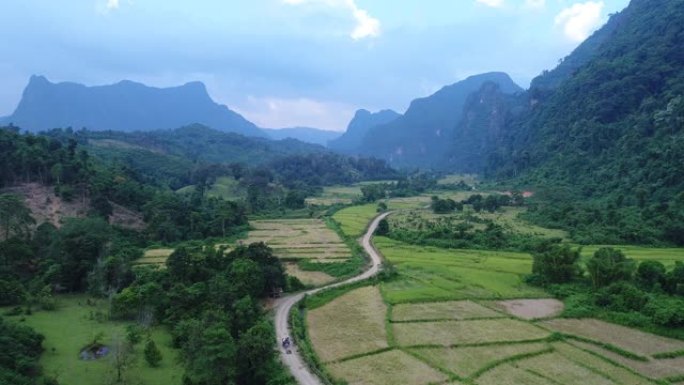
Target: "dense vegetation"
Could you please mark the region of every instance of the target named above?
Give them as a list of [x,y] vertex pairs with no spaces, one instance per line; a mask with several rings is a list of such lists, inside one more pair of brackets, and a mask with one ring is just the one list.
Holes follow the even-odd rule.
[[683,34],[684,9],[679,1],[633,0],[627,9],[613,16],[604,28],[584,43],[554,71],[545,74],[534,82],[523,103],[527,108],[506,124],[500,146],[491,154],[486,172],[491,177],[506,178],[517,177],[520,184],[538,186],[545,191],[530,218],[543,225],[564,228],[580,241],[598,243],[666,243],[684,245],[684,212],[680,193],[684,188],[684,101],[684,59],[680,45]]
[[[30,328],[9,322],[0,317],[0,341],[2,345],[2,349],[0,349],[0,383],[4,384],[21,385],[29,385],[38,383],[41,375],[41,370],[38,360],[43,350],[42,345],[43,336],[38,334]],[[43,384],[51,384],[47,380]]]
[[599,248],[586,263],[584,270],[580,264],[580,252],[565,246],[548,244],[538,248],[534,254],[533,274],[528,277],[528,282],[546,286],[552,293],[565,300],[566,308],[564,315],[572,318],[597,317],[629,326],[639,327],[662,334],[683,338],[684,316],[684,264],[678,262],[668,270],[660,261],[649,260],[638,263],[622,253],[619,249]]

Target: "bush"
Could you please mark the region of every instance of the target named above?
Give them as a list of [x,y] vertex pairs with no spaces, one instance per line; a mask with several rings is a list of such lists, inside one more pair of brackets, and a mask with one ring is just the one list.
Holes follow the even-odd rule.
[[157,367],[162,359],[163,358],[161,353],[152,339],[150,337],[147,341],[144,351],[144,356],[147,363],[152,367]]

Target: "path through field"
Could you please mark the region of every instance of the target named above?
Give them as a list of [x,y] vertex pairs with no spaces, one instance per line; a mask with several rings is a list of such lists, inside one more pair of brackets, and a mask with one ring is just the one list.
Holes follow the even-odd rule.
[[371,263],[370,268],[363,273],[347,280],[305,292],[285,297],[279,300],[275,309],[275,317],[276,335],[281,356],[282,361],[289,369],[299,385],[322,385],[321,380],[314,374],[310,370],[299,353],[296,348],[292,349],[290,354],[283,350],[280,343],[285,338],[290,336],[288,321],[290,312],[293,306],[299,302],[306,294],[311,295],[325,289],[336,287],[364,280],[376,275],[379,271],[382,261],[380,256],[371,243],[372,236],[380,221],[391,213],[385,213],[376,217],[370,224],[361,242],[362,246],[371,259]]

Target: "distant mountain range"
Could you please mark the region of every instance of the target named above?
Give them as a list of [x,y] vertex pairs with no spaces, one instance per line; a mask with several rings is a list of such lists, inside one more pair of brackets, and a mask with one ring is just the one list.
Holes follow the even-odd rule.
[[296,139],[303,142],[322,145],[322,146],[326,146],[328,142],[336,139],[342,135],[342,132],[331,131],[306,127],[292,127],[294,128],[272,129],[263,129],[270,138],[275,140],[288,139],[286,138]]
[[23,93],[20,103],[12,115],[0,120],[0,124],[12,124],[30,131],[38,131],[50,129],[71,127],[75,129],[87,128],[95,131],[110,130],[130,132],[172,129],[193,124],[201,124],[221,131],[238,133],[248,136],[267,136],[258,127],[227,107],[214,102],[208,94],[205,85],[200,82],[192,82],[181,86],[168,88],[154,88],[130,81],[124,81],[111,85],[90,87],[75,83],[52,83],[42,76],[32,76]]
[[384,110],[374,113],[362,109],[357,111],[348,126],[344,134],[328,143],[328,147],[338,152],[354,154],[361,145],[366,135],[371,128],[389,123],[395,120],[402,115],[392,110]]
[[[439,168],[454,145],[454,141],[458,134],[459,123],[470,117],[464,107],[469,106],[477,107],[477,100],[471,100],[471,96],[485,87],[503,95],[512,95],[522,92],[522,88],[515,84],[507,74],[499,72],[493,72],[474,76],[444,88],[427,97],[414,100],[404,115],[400,115],[393,112],[383,112],[373,115],[365,111],[360,111],[350,125],[348,132],[338,140],[331,143],[331,148],[345,153],[372,156],[387,160],[394,166],[407,167]],[[355,128],[355,124],[359,124],[361,128]]]

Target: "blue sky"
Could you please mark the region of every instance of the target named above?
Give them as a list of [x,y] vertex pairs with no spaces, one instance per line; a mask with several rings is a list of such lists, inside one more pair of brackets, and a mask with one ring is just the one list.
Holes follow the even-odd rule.
[[626,8],[628,0],[195,0],[3,0],[0,6],[0,116],[11,114],[31,73],[45,75],[52,81],[73,81],[91,85],[110,84],[126,78],[155,86],[172,86],[195,80],[204,81],[212,97],[263,127],[309,126],[342,131],[357,108],[373,110],[392,108],[403,113],[412,99],[424,96],[475,73],[505,71],[524,88],[541,70],[553,68],[560,58],[567,56],[579,43],[607,20],[608,15]]

